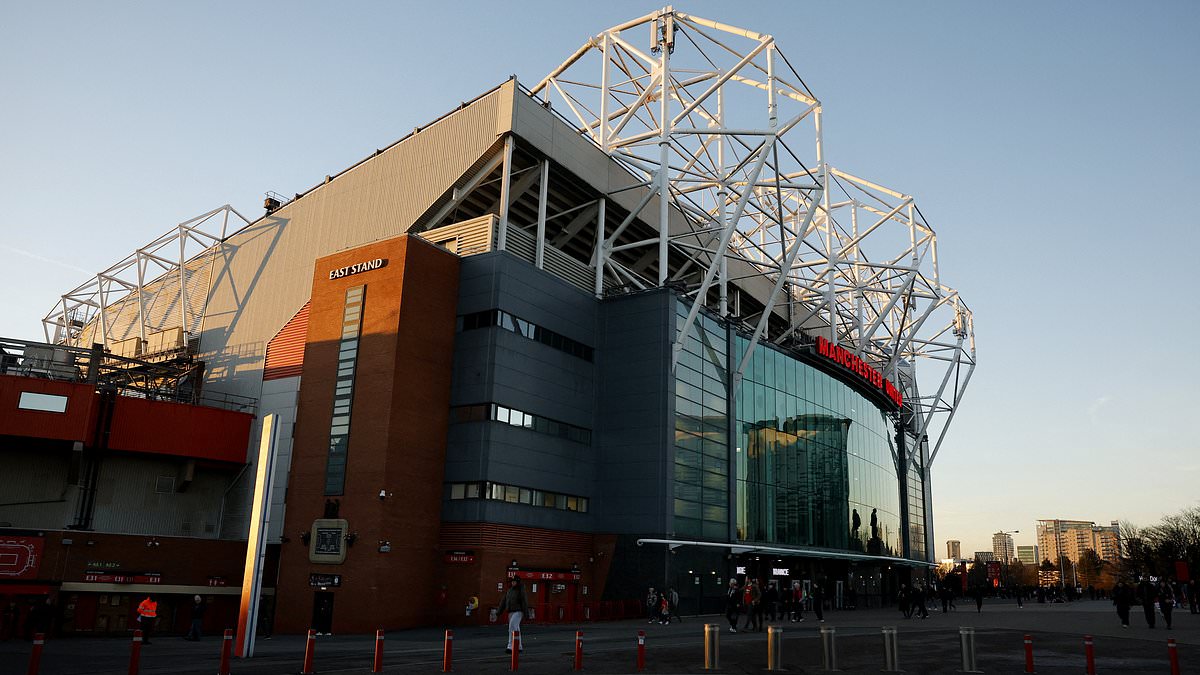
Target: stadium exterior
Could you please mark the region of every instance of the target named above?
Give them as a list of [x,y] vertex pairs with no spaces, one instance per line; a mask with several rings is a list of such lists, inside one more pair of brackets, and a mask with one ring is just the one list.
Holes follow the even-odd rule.
[[[930,470],[976,363],[971,312],[938,272],[936,237],[909,196],[832,167],[823,146],[821,106],[770,37],[667,9],[604,31],[531,90],[512,79],[291,199],[270,198],[265,216],[251,222],[227,206],[191,219],[63,297],[46,317],[46,341],[59,349],[154,362],[165,349],[190,363],[192,406],[220,397],[256,414],[239,461],[206,463],[214,487],[182,514],[130,488],[94,507],[114,513],[143,510],[138,520],[109,519],[113,537],[246,539],[262,419],[277,416],[266,586],[277,631],[347,631],[487,620],[507,576],[529,578],[538,621],[597,619],[633,610],[647,585],[674,585],[687,611],[716,611],[731,575],[822,584],[835,603],[887,602],[896,584],[931,566],[933,547]],[[108,451],[103,470],[63,479],[33,473],[32,444],[1,428],[6,462],[82,503],[112,479],[151,489],[169,463],[195,461],[169,451],[188,432],[159,429],[154,464]],[[62,514],[10,507],[2,496],[0,519],[27,538],[74,524]],[[72,595],[60,601],[77,603],[89,588],[64,578]],[[30,360],[28,347],[12,352],[10,374]],[[163,584],[182,562],[162,560]]]

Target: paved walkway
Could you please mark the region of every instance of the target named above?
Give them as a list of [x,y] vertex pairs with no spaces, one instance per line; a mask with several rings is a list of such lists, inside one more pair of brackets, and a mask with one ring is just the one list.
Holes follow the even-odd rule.
[[[959,626],[976,628],[977,668],[985,673],[1023,673],[1023,634],[1033,635],[1037,673],[1084,673],[1083,634],[1094,635],[1097,673],[1169,673],[1166,638],[1176,638],[1183,673],[1200,673],[1200,615],[1176,612],[1174,630],[1147,628],[1140,609],[1133,613],[1130,629],[1122,629],[1109,602],[1083,601],[1068,605],[1027,604],[1023,609],[1000,601],[986,603],[982,614],[962,603],[957,613],[932,613],[927,620],[905,620],[896,610],[868,610],[827,613],[825,626],[836,628],[838,665],[843,673],[879,673],[883,667],[881,626],[895,625],[899,633],[899,667],[910,673],[956,673],[960,667]],[[720,672],[758,674],[766,669],[766,632],[729,633],[723,617],[686,617],[684,623],[665,626],[637,621],[606,622],[579,626],[585,633],[585,673],[636,673],[636,631],[646,631],[646,673],[703,673],[703,623],[721,624]],[[40,671],[45,675],[127,675],[130,642],[126,639],[70,638],[47,641]],[[213,675],[217,670],[221,640],[211,636],[198,643],[157,635],[153,644],[143,649],[141,672],[150,675]],[[432,628],[388,633],[383,668],[388,673],[440,673],[443,632]],[[454,670],[460,673],[509,673],[509,657],[505,655],[503,626],[455,629]],[[537,674],[563,674],[571,672],[575,626],[531,626],[525,626],[526,648],[519,671]],[[370,672],[374,636],[337,636],[318,638],[315,670],[322,674]],[[296,674],[301,670],[304,642],[301,636],[282,636],[260,641],[255,659],[233,661],[234,675]],[[820,626],[810,612],[802,624],[783,623],[783,664],[788,673],[822,672]],[[24,641],[0,642],[0,675],[25,675],[30,645]]]

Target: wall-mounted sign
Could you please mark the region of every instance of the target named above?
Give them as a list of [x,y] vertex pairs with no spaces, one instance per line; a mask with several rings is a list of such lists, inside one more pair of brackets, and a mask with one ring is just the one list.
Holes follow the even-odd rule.
[[475,562],[475,556],[473,551],[449,551],[444,554],[444,562],[450,564],[469,564]]
[[341,278],[379,269],[387,265],[388,261],[387,259],[378,258],[373,260],[365,261],[336,269],[330,270],[329,275],[330,280]]
[[310,587],[340,587],[342,578],[341,574],[332,574],[310,573],[309,578]]
[[510,570],[508,573],[508,578],[517,577],[528,580],[555,581],[579,581],[582,575],[578,572],[549,572],[527,571],[523,570],[519,571],[514,571]]
[[118,569],[122,566],[119,561],[87,561],[86,566],[89,569],[93,569],[97,570],[104,569]]
[[903,403],[902,395],[897,388],[878,371],[869,365],[851,351],[831,343],[823,337],[818,336],[816,346],[818,355],[831,361],[850,371],[862,380],[883,393],[899,408]]
[[740,565],[735,567],[735,574],[742,575],[746,574],[746,566]]
[[40,537],[18,537],[0,536],[0,578],[7,579],[31,579],[37,577],[42,555],[44,540]]
[[786,577],[790,576],[790,568],[784,568],[772,567],[772,576],[779,576]]
[[84,572],[84,582],[123,584],[161,584],[161,575],[157,573],[131,574],[112,573],[92,570],[89,570]]
[[313,522],[309,554],[309,560],[314,563],[337,564],[344,562],[346,555],[346,536],[349,528],[347,519],[318,519]]
[[227,581],[224,577],[216,576],[210,576],[207,580],[207,585],[211,587],[223,587],[227,586]]

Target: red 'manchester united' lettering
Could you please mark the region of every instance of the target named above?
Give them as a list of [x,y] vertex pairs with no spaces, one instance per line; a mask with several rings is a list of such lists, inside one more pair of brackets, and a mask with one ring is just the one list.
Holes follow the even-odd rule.
[[849,350],[834,344],[822,337],[817,336],[817,354],[846,368],[884,393],[898,407],[902,405],[902,393],[878,371]]

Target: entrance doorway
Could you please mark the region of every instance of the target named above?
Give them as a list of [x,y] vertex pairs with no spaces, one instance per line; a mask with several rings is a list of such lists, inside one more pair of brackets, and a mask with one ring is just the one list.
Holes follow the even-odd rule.
[[314,593],[314,601],[311,628],[318,633],[331,634],[332,630],[333,605],[334,601],[334,593],[329,592],[318,591]]

